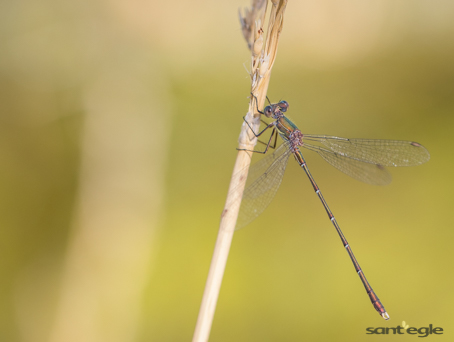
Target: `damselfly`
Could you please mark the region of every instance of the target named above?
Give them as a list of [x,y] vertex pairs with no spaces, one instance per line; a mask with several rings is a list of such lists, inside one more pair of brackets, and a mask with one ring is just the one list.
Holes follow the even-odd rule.
[[271,146],[274,137],[274,148],[276,144],[277,134],[285,141],[271,154],[252,166],[249,171],[248,182],[243,197],[236,229],[242,228],[262,213],[274,197],[281,182],[290,154],[294,156],[299,165],[303,168],[327,213],[352,261],[356,271],[360,278],[374,307],[385,320],[390,319],[388,314],[367,280],[334,216],[309,170],[299,147],[303,147],[317,153],[330,164],[346,174],[356,179],[370,184],[381,185],[389,184],[391,177],[385,166],[413,166],[427,162],[430,157],[429,152],[421,144],[409,141],[389,140],[357,139],[349,139],[332,136],[302,134],[295,124],[284,115],[290,105],[285,100],[265,107],[263,112],[257,109],[258,112],[274,120],[260,132],[256,134],[248,124],[249,127],[256,137],[260,137],[265,131],[271,130],[271,135],[264,151],[250,151],[253,152],[266,153]]

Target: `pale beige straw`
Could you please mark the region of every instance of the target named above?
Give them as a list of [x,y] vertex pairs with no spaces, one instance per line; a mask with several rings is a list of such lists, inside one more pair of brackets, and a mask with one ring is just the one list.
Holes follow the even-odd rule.
[[[251,62],[251,93],[257,98],[257,105],[253,96],[250,97],[249,109],[246,118],[250,125],[257,133],[260,123],[260,116],[256,108],[263,108],[272,68],[276,57],[279,37],[283,26],[283,17],[288,0],[271,0],[272,6],[269,19],[266,40],[264,38],[263,24],[267,6],[267,0],[252,0],[251,9],[246,9],[244,17],[240,16],[240,20],[243,34],[252,53]],[[220,226],[201,305],[193,338],[193,342],[204,342],[208,340],[222,280],[235,227],[250,163],[252,152],[238,151],[237,159],[234,168],[224,209],[221,216]],[[239,140],[239,149],[253,150],[257,141],[247,124],[243,122]]]

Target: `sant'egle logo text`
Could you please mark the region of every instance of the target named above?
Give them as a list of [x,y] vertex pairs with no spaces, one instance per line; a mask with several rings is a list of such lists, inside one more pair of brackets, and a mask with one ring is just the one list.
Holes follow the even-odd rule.
[[410,327],[404,320],[402,326],[392,327],[376,327],[378,328],[370,327],[366,328],[366,334],[370,334],[387,335],[392,334],[396,335],[401,334],[417,335],[419,337],[426,337],[432,334],[439,335],[443,334],[443,328],[439,327],[433,328],[433,324],[429,324],[429,327],[422,327],[418,328],[414,327]]

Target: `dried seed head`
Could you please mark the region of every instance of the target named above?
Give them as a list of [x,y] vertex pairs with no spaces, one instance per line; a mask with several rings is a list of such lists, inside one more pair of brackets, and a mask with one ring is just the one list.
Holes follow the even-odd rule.
[[251,89],[255,89],[257,86],[257,81],[258,81],[257,77],[257,73],[256,73],[252,74],[252,76]]
[[256,40],[261,36],[263,35],[263,31],[262,24],[260,19],[259,19],[255,21],[255,28],[256,28],[254,36],[254,40]]
[[260,77],[264,77],[264,75],[268,72],[270,64],[270,56],[271,55],[267,54],[262,58],[261,57],[261,62],[259,72]]
[[[260,27],[256,32],[253,46],[252,55],[255,57],[260,56],[263,46],[264,39],[263,38],[263,29]],[[255,27],[259,27],[258,24],[260,23],[256,23],[257,26]]]

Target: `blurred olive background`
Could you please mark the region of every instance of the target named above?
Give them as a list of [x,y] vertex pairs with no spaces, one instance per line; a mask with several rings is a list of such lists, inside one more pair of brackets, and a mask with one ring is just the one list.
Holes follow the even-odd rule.
[[[250,57],[241,33],[236,11],[250,2],[180,1],[17,1],[2,3],[0,14],[0,236],[0,341],[13,342],[189,341],[192,337],[231,174],[242,118],[247,110],[250,85],[246,70]],[[391,170],[394,180],[388,187],[374,187],[351,179],[308,152],[307,162],[372,285],[392,318],[385,323],[372,307],[342,245],[304,173],[292,161],[274,202],[257,221],[235,233],[211,333],[211,341],[339,341],[390,340],[391,336],[366,335],[367,327],[395,327],[404,321],[412,327],[441,326],[446,332],[436,339],[453,340],[453,214],[454,52],[454,2],[446,0],[359,1],[290,1],[268,95],[273,102],[285,98],[290,104],[289,115],[304,133],[336,135],[348,137],[414,140],[426,146],[432,155],[429,163],[418,167]],[[415,339],[416,335],[400,335],[399,341]]]

